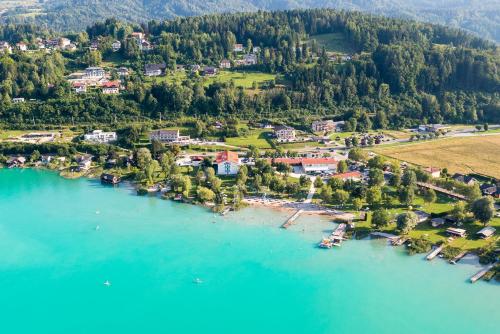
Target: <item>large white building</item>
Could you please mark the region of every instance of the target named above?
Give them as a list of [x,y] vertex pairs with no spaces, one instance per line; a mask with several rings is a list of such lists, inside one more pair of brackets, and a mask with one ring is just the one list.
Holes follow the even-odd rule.
[[276,126],[274,130],[275,131],[275,135],[279,143],[280,142],[286,142],[295,141],[296,136],[296,132],[294,128],[287,126]]
[[238,172],[240,164],[237,152],[225,151],[221,151],[223,152],[218,152],[216,158],[215,163],[217,166],[217,175],[236,175]]
[[117,137],[116,132],[105,132],[101,130],[95,130],[90,133],[84,135],[84,140],[87,141],[98,143],[107,143],[112,142],[117,140]]
[[150,133],[150,140],[156,140],[162,142],[176,143],[181,142],[185,142],[189,141],[190,137],[188,136],[181,136],[179,130],[155,130]]

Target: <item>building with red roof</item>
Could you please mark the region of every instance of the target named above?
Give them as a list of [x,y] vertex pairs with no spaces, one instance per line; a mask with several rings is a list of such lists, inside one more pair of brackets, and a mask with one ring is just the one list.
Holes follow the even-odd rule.
[[120,82],[118,81],[107,81],[102,84],[102,90],[103,94],[118,94],[119,92],[120,86]]
[[238,172],[240,164],[239,159],[237,152],[228,151],[222,151],[217,153],[215,161],[215,165],[217,166],[217,175],[236,175]]
[[362,174],[358,171],[351,171],[353,172],[348,172],[336,174],[331,177],[338,178],[339,178],[343,180],[347,180],[360,181],[362,178]]

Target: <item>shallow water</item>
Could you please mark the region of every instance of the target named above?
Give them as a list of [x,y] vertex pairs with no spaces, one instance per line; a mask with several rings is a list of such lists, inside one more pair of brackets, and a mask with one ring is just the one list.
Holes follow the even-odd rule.
[[112,188],[89,180],[66,180],[51,172],[35,170],[0,170],[0,316],[1,333],[252,333],[426,333],[433,331],[444,333],[498,332],[498,311],[500,307],[500,285],[495,283],[468,283],[468,278],[479,269],[472,261],[452,266],[439,259],[429,262],[421,256],[408,257],[401,249],[389,247],[381,240],[350,241],[333,250],[320,250],[314,245],[335,226],[323,218],[303,216],[288,230],[278,229],[288,213],[253,207],[222,217],[216,216],[202,208],[149,197],[138,197],[125,187]]

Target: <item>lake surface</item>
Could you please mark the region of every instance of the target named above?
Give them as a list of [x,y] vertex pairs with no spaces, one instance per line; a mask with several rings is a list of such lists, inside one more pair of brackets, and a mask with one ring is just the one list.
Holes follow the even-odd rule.
[[321,218],[305,216],[288,230],[278,228],[288,214],[252,207],[220,218],[202,208],[149,197],[136,197],[128,187],[108,187],[91,180],[66,180],[51,172],[35,170],[3,170],[0,174],[0,333],[339,333],[499,333],[500,285],[496,283],[468,283],[468,278],[479,269],[473,262],[452,266],[439,259],[427,263],[422,256],[409,257],[399,248],[388,247],[382,240],[350,241],[333,250],[320,250],[314,245],[336,225]]

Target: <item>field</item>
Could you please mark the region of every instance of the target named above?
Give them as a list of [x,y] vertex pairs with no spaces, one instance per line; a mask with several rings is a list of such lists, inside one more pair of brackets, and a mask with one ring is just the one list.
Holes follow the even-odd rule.
[[250,130],[247,136],[238,137],[226,138],[226,144],[235,146],[244,147],[248,147],[249,145],[253,145],[260,149],[271,149],[272,147],[267,139],[271,132],[272,131],[259,129],[257,130]]
[[326,51],[333,52],[349,54],[350,53],[354,53],[355,51],[350,43],[349,44],[341,33],[330,33],[328,34],[323,34],[310,36],[310,40],[316,40],[316,41],[320,47],[325,47]]
[[389,147],[378,147],[373,149],[374,152],[400,160],[423,166],[432,166],[442,168],[447,168],[449,172],[471,173],[472,172],[486,175],[500,179],[500,135],[491,135],[489,136],[480,136],[456,138],[449,138],[424,142],[401,145],[396,145]]

